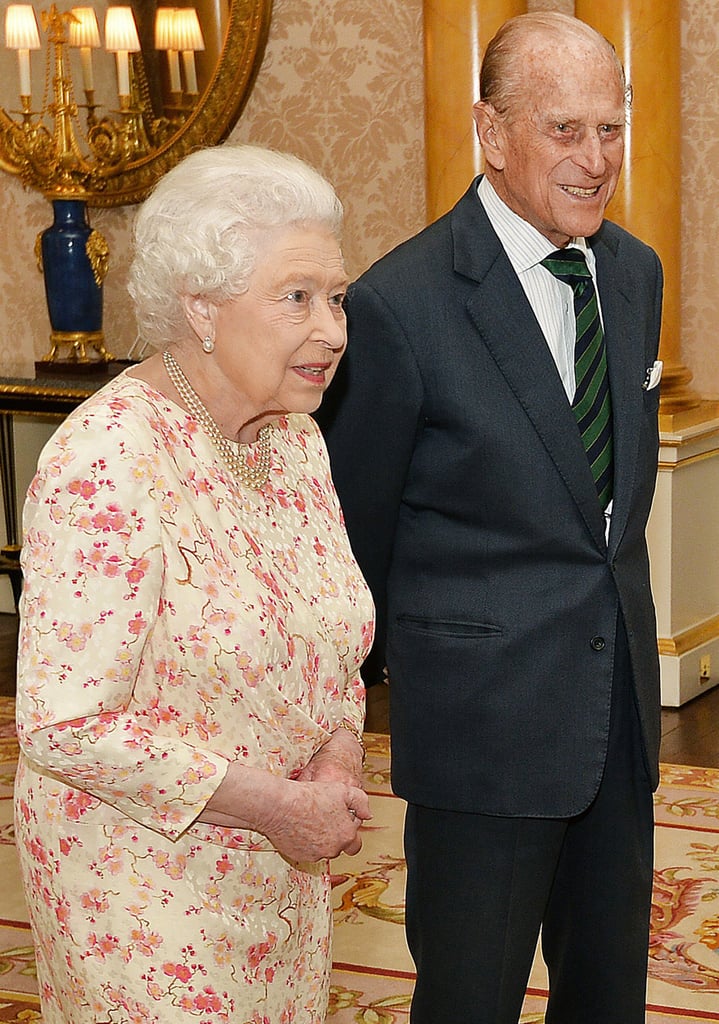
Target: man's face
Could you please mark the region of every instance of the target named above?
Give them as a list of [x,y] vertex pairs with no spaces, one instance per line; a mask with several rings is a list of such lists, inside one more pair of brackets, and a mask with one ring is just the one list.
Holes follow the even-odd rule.
[[524,87],[518,100],[505,118],[494,116],[496,146],[490,151],[484,146],[490,180],[505,203],[560,248],[576,236],[591,236],[600,228],[606,208],[616,189],[624,153],[625,101],[616,66],[609,55],[595,49],[569,55],[564,51],[554,52],[545,44],[528,53],[524,62]]

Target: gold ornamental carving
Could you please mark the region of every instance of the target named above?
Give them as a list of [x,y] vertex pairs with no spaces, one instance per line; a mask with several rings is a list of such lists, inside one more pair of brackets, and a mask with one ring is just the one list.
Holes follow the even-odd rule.
[[37,189],[50,199],[76,198],[85,200],[90,206],[107,207],[141,202],[156,182],[183,157],[198,148],[220,142],[234,124],[248,96],[263,53],[270,22],[271,0],[225,0],[228,10],[226,30],[219,58],[208,86],[193,106],[178,111],[177,116],[157,116],[153,113],[142,51],[129,53],[129,94],[120,96],[119,110],[98,118],[98,108],[86,91],[87,103],[78,104],[67,58],[69,24],[75,15],[60,11],[55,3],[40,15],[47,38],[46,81],[52,83],[52,94],[41,110],[32,110],[31,96],[21,96],[22,109],[18,115],[0,107],[0,169],[18,175],[27,186]]
[[109,247],[103,235],[98,230],[93,229],[86,242],[86,251],[93,273],[94,278],[98,287],[102,285],[109,268]]

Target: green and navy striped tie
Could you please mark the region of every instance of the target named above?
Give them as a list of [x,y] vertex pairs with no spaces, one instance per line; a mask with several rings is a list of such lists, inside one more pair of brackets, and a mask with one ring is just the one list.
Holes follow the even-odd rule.
[[571,285],[574,295],[574,309],[576,321],[575,364],[576,389],[572,406],[588,458],[602,509],[607,507],[613,495],[613,454],[611,401],[607,373],[606,347],[594,283],[583,253],[578,248],[567,248],[552,253],[541,262],[556,278]]

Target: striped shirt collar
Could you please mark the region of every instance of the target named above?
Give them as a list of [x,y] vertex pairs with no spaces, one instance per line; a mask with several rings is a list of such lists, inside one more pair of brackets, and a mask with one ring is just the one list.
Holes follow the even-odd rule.
[[[499,197],[487,177],[482,175],[477,190],[478,195],[492,226],[499,238],[515,271],[519,275],[537,265],[547,256],[557,250],[555,246],[535,228],[512,210]],[[594,272],[594,254],[583,236],[571,240],[570,245],[579,249],[585,254],[590,271]]]

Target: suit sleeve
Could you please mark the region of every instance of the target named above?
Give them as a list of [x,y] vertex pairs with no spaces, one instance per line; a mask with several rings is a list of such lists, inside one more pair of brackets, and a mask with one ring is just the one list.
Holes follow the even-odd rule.
[[351,287],[347,302],[349,341],[347,354],[317,417],[326,438],[335,486],[339,495],[352,548],[373,595],[377,617],[375,645],[362,671],[367,685],[382,679],[387,609],[386,590],[391,564],[393,543],[406,477],[422,415],[422,381],[409,341],[392,308],[374,289],[361,281]]

